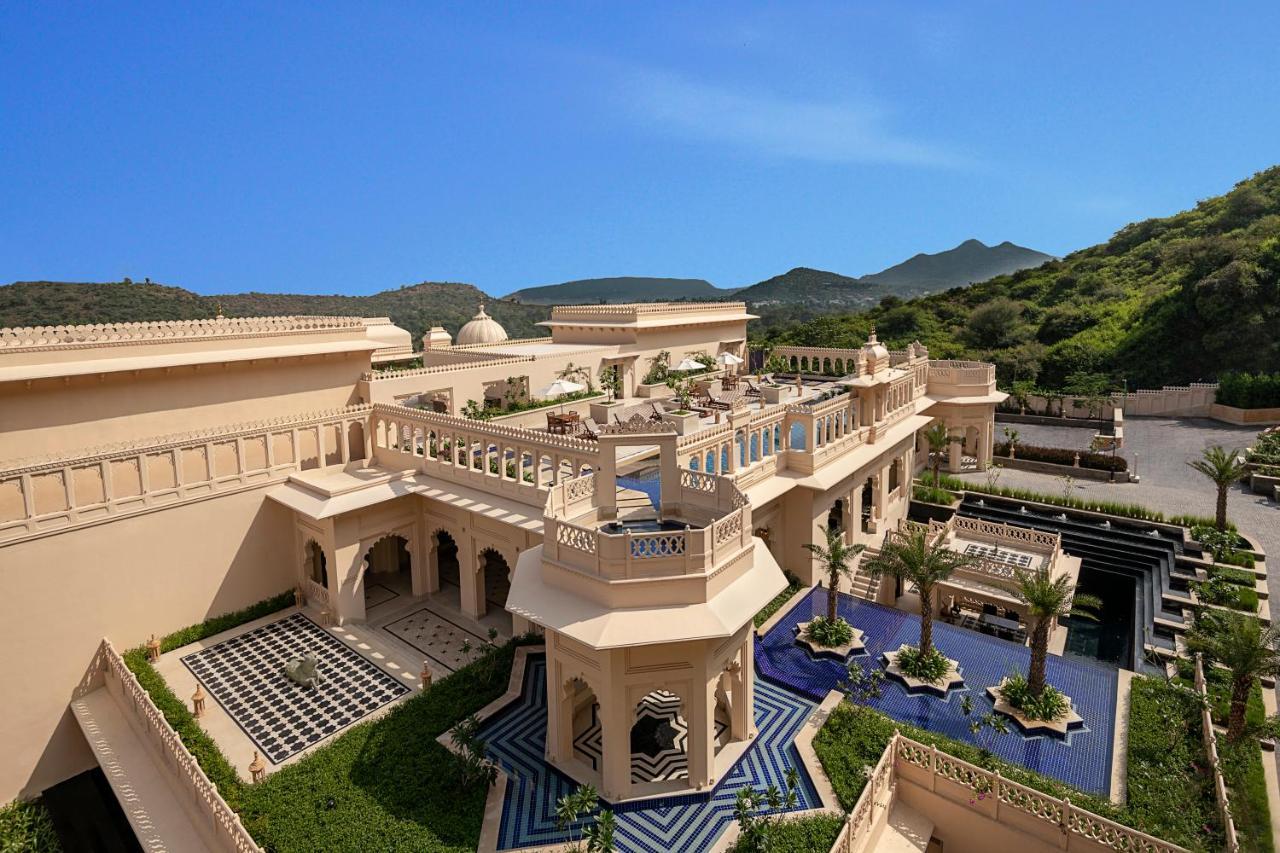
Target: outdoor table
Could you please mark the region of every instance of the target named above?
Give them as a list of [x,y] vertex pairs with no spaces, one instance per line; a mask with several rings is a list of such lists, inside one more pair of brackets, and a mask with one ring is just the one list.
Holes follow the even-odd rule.
[[1016,632],[1022,629],[1022,624],[1017,621],[994,615],[988,614],[983,614],[980,618],[981,622],[1012,632]]

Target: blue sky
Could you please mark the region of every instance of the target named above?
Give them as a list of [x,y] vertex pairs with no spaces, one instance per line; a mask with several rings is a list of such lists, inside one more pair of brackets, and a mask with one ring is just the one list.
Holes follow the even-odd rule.
[[721,286],[746,285],[802,264],[857,275],[974,237],[992,244],[1006,239],[1059,255],[1105,239],[1125,222],[1181,210],[1280,160],[1280,4],[1143,2],[843,4],[535,3],[73,3],[14,0],[0,5],[0,281],[151,279],[207,293],[249,290],[362,294],[423,280],[467,281],[493,294],[570,279],[614,275],[702,276]]

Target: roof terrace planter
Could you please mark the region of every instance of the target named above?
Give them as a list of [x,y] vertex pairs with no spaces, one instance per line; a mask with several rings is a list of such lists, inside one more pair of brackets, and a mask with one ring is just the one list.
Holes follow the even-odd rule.
[[903,685],[909,694],[925,694],[944,699],[950,691],[964,686],[964,680],[957,661],[947,658],[948,667],[942,676],[934,682],[911,676],[904,672],[898,662],[898,658],[903,652],[913,648],[909,644],[904,644],[895,651],[884,653],[882,657],[886,665],[885,670],[886,674]]
[[675,427],[677,434],[682,435],[688,435],[697,431],[701,425],[701,419],[697,412],[680,410],[663,413],[662,419],[667,422],[672,423]]
[[1084,720],[1073,708],[1070,697],[1063,694],[1067,707],[1065,713],[1052,720],[1035,719],[1026,715],[1005,699],[1003,695],[1003,689],[1009,678],[1004,678],[999,685],[986,688],[986,692],[993,702],[993,710],[1011,719],[1022,733],[1029,736],[1044,734],[1061,737],[1065,737],[1072,731],[1084,728]]

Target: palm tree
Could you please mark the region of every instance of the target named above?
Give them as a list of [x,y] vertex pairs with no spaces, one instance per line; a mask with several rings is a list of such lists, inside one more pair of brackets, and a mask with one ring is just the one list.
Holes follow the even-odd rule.
[[933,476],[933,486],[938,487],[942,452],[949,442],[949,431],[943,423],[937,422],[927,429],[923,434],[930,447],[931,461]]
[[1090,611],[1100,609],[1103,604],[1098,597],[1081,593],[1073,596],[1074,586],[1066,574],[1052,580],[1046,572],[1017,570],[1015,594],[1027,605],[1029,618],[1032,624],[1031,637],[1032,651],[1027,686],[1031,697],[1038,698],[1046,687],[1045,673],[1050,633],[1053,625],[1059,617],[1074,615],[1095,618]]
[[865,563],[864,568],[874,575],[888,574],[915,585],[920,596],[921,636],[919,651],[926,658],[932,649],[933,592],[936,584],[947,579],[956,570],[975,565],[977,561],[974,557],[954,551],[930,541],[928,528],[916,527],[904,533],[888,534],[878,555]]
[[852,570],[849,564],[852,559],[865,550],[865,546],[860,544],[850,545],[845,544],[843,530],[838,527],[826,529],[826,546],[808,543],[803,546],[814,554],[823,564],[828,577],[828,621],[834,623],[838,617],[837,612],[837,591],[841,577],[850,575]]
[[1225,615],[1221,620],[1216,620],[1210,625],[1201,625],[1189,633],[1187,646],[1192,651],[1201,653],[1211,661],[1222,665],[1231,671],[1232,683],[1227,737],[1235,743],[1244,735],[1248,700],[1255,680],[1264,677],[1280,676],[1280,626],[1274,625],[1264,627],[1256,618],[1240,615]]
[[1236,449],[1228,451],[1219,444],[1204,449],[1201,459],[1186,462],[1189,466],[1203,474],[1215,484],[1217,491],[1215,523],[1219,530],[1227,530],[1227,497],[1230,486],[1245,475],[1245,465],[1240,459],[1240,451]]

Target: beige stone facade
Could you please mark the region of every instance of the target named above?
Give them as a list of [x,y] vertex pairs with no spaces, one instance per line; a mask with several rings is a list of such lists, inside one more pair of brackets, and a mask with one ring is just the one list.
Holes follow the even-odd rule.
[[[677,697],[690,727],[689,773],[676,787],[705,788],[751,737],[751,616],[781,588],[784,569],[813,584],[819,573],[804,543],[820,541],[828,524],[840,524],[851,540],[872,543],[905,518],[913,475],[926,461],[920,432],[939,419],[953,431],[951,467],[989,461],[996,393],[991,365],[932,361],[922,346],[891,353],[873,340],[860,350],[779,350],[800,376],[783,383],[721,381],[722,370],[707,375],[715,405],[677,427],[659,390],[641,382],[651,359],[666,351],[674,363],[692,353],[745,356],[749,315],[741,303],[556,307],[547,338],[454,346],[432,334],[420,369],[375,369],[407,359],[408,333],[380,319],[291,317],[0,330],[0,641],[4,683],[22,695],[0,719],[0,801],[33,794],[92,765],[95,759],[68,708],[104,636],[121,649],[296,587],[336,623],[361,624],[373,577],[403,573],[412,596],[447,595],[462,616],[503,633],[546,631],[552,724],[548,758],[620,799],[670,790],[671,783],[635,783],[618,764],[582,771],[567,741],[590,696],[600,705],[605,753],[614,753],[638,698],[657,692]],[[594,378],[603,366],[619,369],[620,404],[585,401],[567,408],[595,421],[595,432],[548,433],[546,411],[484,421],[459,416],[467,401],[510,398],[513,385],[534,396],[572,363]],[[615,476],[654,461],[661,467],[663,518],[639,519],[615,487]],[[606,527],[627,520],[657,523],[657,531]]]

